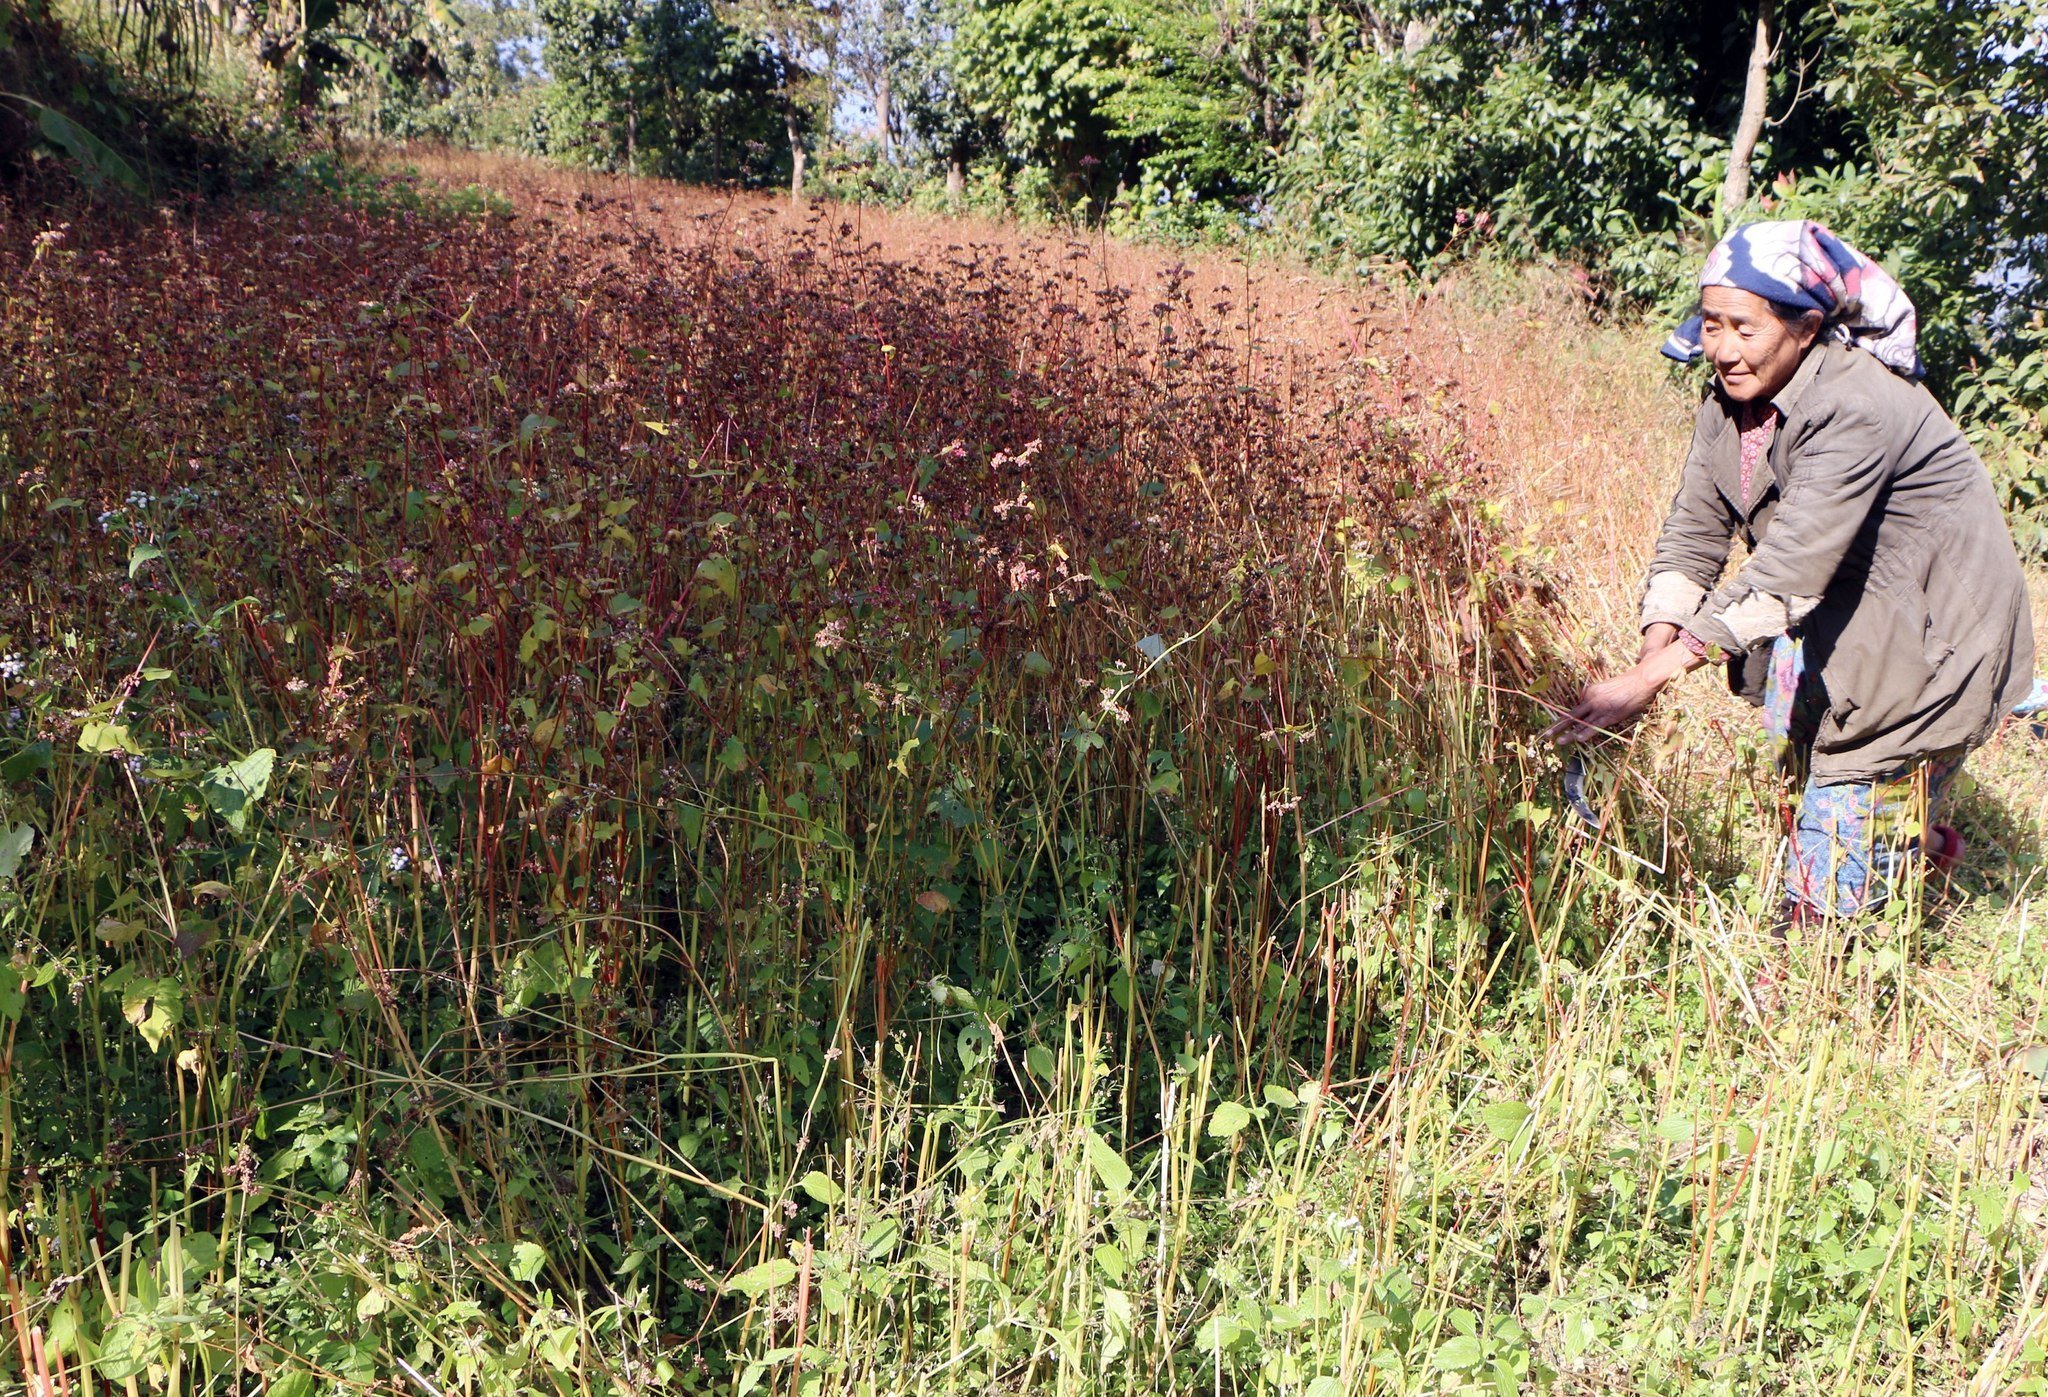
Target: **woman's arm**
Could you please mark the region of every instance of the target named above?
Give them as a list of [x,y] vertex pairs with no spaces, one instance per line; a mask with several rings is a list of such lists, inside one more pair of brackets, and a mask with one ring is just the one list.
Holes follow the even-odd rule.
[[[1641,600],[1639,628],[1645,635],[1644,654],[1670,643],[1723,573],[1739,517],[1716,485],[1707,464],[1709,428],[1717,421],[1707,415],[1720,411],[1715,404],[1704,406],[1672,503],[1658,537]],[[1652,644],[1652,636],[1664,636],[1662,644]]]
[[1674,642],[1724,568],[1739,518],[1714,482],[1707,464],[1710,416],[1717,408],[1711,404],[1703,407],[1672,504],[1659,535],[1642,602],[1640,625],[1643,637],[1635,665],[1624,673],[1587,685],[1575,706],[1543,733],[1544,738],[1562,743],[1583,742],[1618,733],[1634,723],[1668,681],[1706,661],[1695,650]]
[[1708,661],[1683,645],[1667,644],[1619,675],[1587,685],[1575,706],[1544,731],[1541,738],[1563,744],[1591,741],[1622,733],[1639,718],[1668,681]]

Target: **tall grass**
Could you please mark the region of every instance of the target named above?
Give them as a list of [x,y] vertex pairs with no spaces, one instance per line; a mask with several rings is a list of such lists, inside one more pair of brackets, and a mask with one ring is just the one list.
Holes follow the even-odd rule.
[[[1547,760],[1525,738],[1557,673],[1534,556],[1499,533],[1454,442],[1395,421],[1403,386],[1359,355],[1280,353],[1256,290],[1168,264],[1127,279],[1090,246],[989,240],[890,255],[853,223],[684,198],[660,216],[588,188],[479,218],[342,205],[173,211],[144,226],[6,216],[0,339],[0,552],[21,582],[0,604],[9,715],[0,743],[0,915],[12,944],[0,1123],[7,1308],[20,1379],[57,1391],[1337,1392],[1458,1388],[2009,1383],[2040,1364],[2044,1301],[2030,1181],[2037,1078],[1946,998],[1916,919],[1796,953],[1792,1011],[1764,1023],[1747,997],[1765,891],[1692,881],[1747,848],[1739,817],[1637,811],[1591,843],[1552,811]],[[1998,962],[2016,1021],[2039,1010],[2047,958],[2020,936]],[[1668,875],[1614,854],[1670,841]]]

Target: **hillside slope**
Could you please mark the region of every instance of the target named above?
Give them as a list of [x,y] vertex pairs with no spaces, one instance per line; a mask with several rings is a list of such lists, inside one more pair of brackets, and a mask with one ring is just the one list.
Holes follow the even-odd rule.
[[[1961,890],[1843,944],[1796,946],[1775,1016],[1749,990],[1770,946],[1753,875],[1776,800],[1758,746],[1701,692],[1637,743],[1600,839],[1559,816],[1555,759],[1529,740],[1590,653],[1625,642],[1639,555],[1683,440],[1684,401],[1627,335],[1591,326],[1557,290],[1467,283],[1418,298],[1267,267],[1045,234],[584,178],[512,163],[420,159],[432,179],[498,196],[210,207],[142,222],[1,214],[0,545],[22,584],[0,599],[0,923],[15,946],[0,1105],[10,1377],[100,1389],[317,1391],[1161,1392],[2005,1390],[2038,1372],[2048,1313],[2038,1035],[2048,951],[2031,931],[2032,815],[1988,780],[1963,802],[1979,851]],[[1986,768],[2031,764],[2020,734]]]

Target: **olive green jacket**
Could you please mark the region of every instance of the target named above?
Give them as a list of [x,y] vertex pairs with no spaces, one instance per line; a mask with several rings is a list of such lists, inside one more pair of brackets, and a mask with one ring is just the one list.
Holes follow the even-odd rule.
[[[1867,351],[1823,341],[1773,401],[1782,415],[1769,452],[1769,471],[1740,498],[1740,434],[1731,405],[1714,387],[1702,401],[1678,492],[1657,544],[1641,623],[1674,622],[1733,656],[1730,684],[1759,703],[1770,641],[1787,631],[1804,639],[1806,663],[1818,668],[1828,701],[1813,748],[1812,775],[1820,782],[1879,780],[1932,753],[1981,743],[2032,686],[2033,646],[2025,579],[1985,467],[1925,387],[1894,374]],[[1730,581],[1720,581],[1737,534],[1751,551]]]

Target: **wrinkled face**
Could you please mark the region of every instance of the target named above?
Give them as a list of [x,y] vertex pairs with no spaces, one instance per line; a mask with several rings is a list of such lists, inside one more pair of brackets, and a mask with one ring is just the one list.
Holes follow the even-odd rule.
[[1789,383],[1818,334],[1822,317],[1815,311],[1790,326],[1779,318],[1765,299],[1750,292],[1724,287],[1707,287],[1701,292],[1702,346],[1706,359],[1712,364],[1728,397],[1737,402],[1768,401]]

